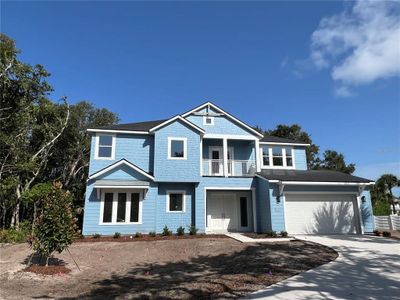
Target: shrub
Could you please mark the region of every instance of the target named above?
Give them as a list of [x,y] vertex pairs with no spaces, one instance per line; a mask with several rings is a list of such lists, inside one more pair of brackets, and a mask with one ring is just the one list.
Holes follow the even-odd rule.
[[97,239],[101,237],[102,236],[98,233],[96,233],[91,236],[96,239]]
[[166,224],[163,229],[162,234],[164,236],[168,236],[172,234],[172,233],[167,226]]
[[0,243],[21,243],[26,241],[31,231],[31,223],[28,221],[21,221],[20,225],[18,230],[13,228],[0,230]]
[[156,236],[156,232],[152,231],[150,233],[149,231],[149,236],[154,237]]
[[375,236],[380,236],[381,234],[382,233],[378,230],[374,230],[373,233]]
[[282,237],[287,237],[288,235],[289,234],[285,231],[281,231],[280,233]]
[[177,235],[180,236],[184,235],[185,228],[181,226],[178,228],[177,229]]
[[60,253],[67,248],[72,242],[76,234],[77,225],[76,224],[77,219],[73,217],[72,200],[73,202],[71,194],[67,191],[62,190],[62,184],[58,182],[53,184],[51,192],[43,198],[42,204],[37,218],[34,222],[31,241],[33,250],[42,256],[46,258],[46,264],[47,266],[49,256],[56,251]]
[[135,234],[135,238],[142,238],[143,236],[143,234],[139,232],[136,232]]
[[276,232],[277,231],[268,231],[270,232],[266,232],[266,236],[269,237],[276,238],[278,236]]
[[113,237],[114,239],[118,239],[121,238],[121,233],[117,232],[115,232]]
[[382,234],[384,237],[391,237],[391,232],[387,231],[383,231]]
[[188,230],[190,235],[196,235],[198,231],[198,230],[195,226],[191,225],[189,227],[188,225]]
[[376,216],[389,216],[391,213],[390,203],[383,201],[377,201],[373,206],[373,214]]

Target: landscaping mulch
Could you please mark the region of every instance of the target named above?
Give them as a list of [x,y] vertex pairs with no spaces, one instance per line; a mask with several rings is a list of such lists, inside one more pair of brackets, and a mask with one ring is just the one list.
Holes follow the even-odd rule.
[[250,232],[248,233],[241,233],[244,235],[251,238],[256,239],[263,239],[268,238],[272,239],[279,238],[291,238],[288,236],[284,237],[280,235],[278,235],[275,237],[273,237],[267,234],[263,233],[258,233]]
[[135,237],[135,235],[129,236],[122,236],[118,238],[115,238],[111,236],[91,237],[93,236],[80,238],[74,240],[74,243],[93,242],[127,242],[150,241],[174,240],[188,239],[192,239],[213,238],[226,238],[226,235],[218,234],[209,235],[203,234],[198,234],[196,235],[181,235],[183,236],[173,235],[167,236],[157,235],[153,237],[149,235],[144,235],[140,237]]
[[71,269],[70,269],[63,265],[51,265],[47,266],[39,265],[32,265],[22,270],[24,272],[29,272],[38,274],[43,275],[54,275],[67,274],[71,272]]

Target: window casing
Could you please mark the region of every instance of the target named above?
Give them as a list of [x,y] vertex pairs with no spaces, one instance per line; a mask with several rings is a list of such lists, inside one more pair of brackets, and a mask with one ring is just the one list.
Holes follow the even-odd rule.
[[166,212],[173,213],[184,213],[185,211],[186,194],[185,191],[167,191],[166,200]]
[[294,169],[294,151],[292,147],[270,146],[262,146],[261,148],[262,168],[277,168]]
[[115,157],[115,135],[107,134],[99,134],[96,136],[96,140],[95,159],[113,160]]
[[187,139],[185,138],[173,137],[169,137],[168,140],[168,159],[182,160],[186,160],[187,158]]
[[136,190],[102,190],[101,197],[100,220],[100,225],[113,225],[136,224],[142,224],[142,206],[143,192]]

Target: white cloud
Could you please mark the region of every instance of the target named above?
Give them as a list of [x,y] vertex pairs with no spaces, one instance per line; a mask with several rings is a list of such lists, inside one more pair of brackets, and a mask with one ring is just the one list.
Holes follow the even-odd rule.
[[354,92],[352,92],[349,88],[349,87],[343,85],[338,87],[335,90],[335,94],[340,97],[350,97],[354,96]]
[[332,78],[344,87],[338,94],[348,95],[352,86],[372,83],[376,80],[400,75],[400,1],[357,1],[354,5],[339,14],[323,18],[318,27],[313,33],[311,39],[311,59],[318,68],[329,68]]

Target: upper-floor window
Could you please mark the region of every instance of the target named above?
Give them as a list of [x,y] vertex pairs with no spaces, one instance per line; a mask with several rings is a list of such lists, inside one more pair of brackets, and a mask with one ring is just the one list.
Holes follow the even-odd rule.
[[115,136],[113,135],[98,135],[96,138],[96,147],[95,158],[98,159],[114,159],[115,153]]
[[262,165],[263,167],[280,168],[293,168],[293,148],[289,147],[282,147],[276,146],[272,147],[264,146],[262,148]]
[[206,116],[204,116],[203,119],[203,125],[214,125],[214,117]]
[[186,159],[187,157],[187,138],[169,137],[168,140],[168,159]]

